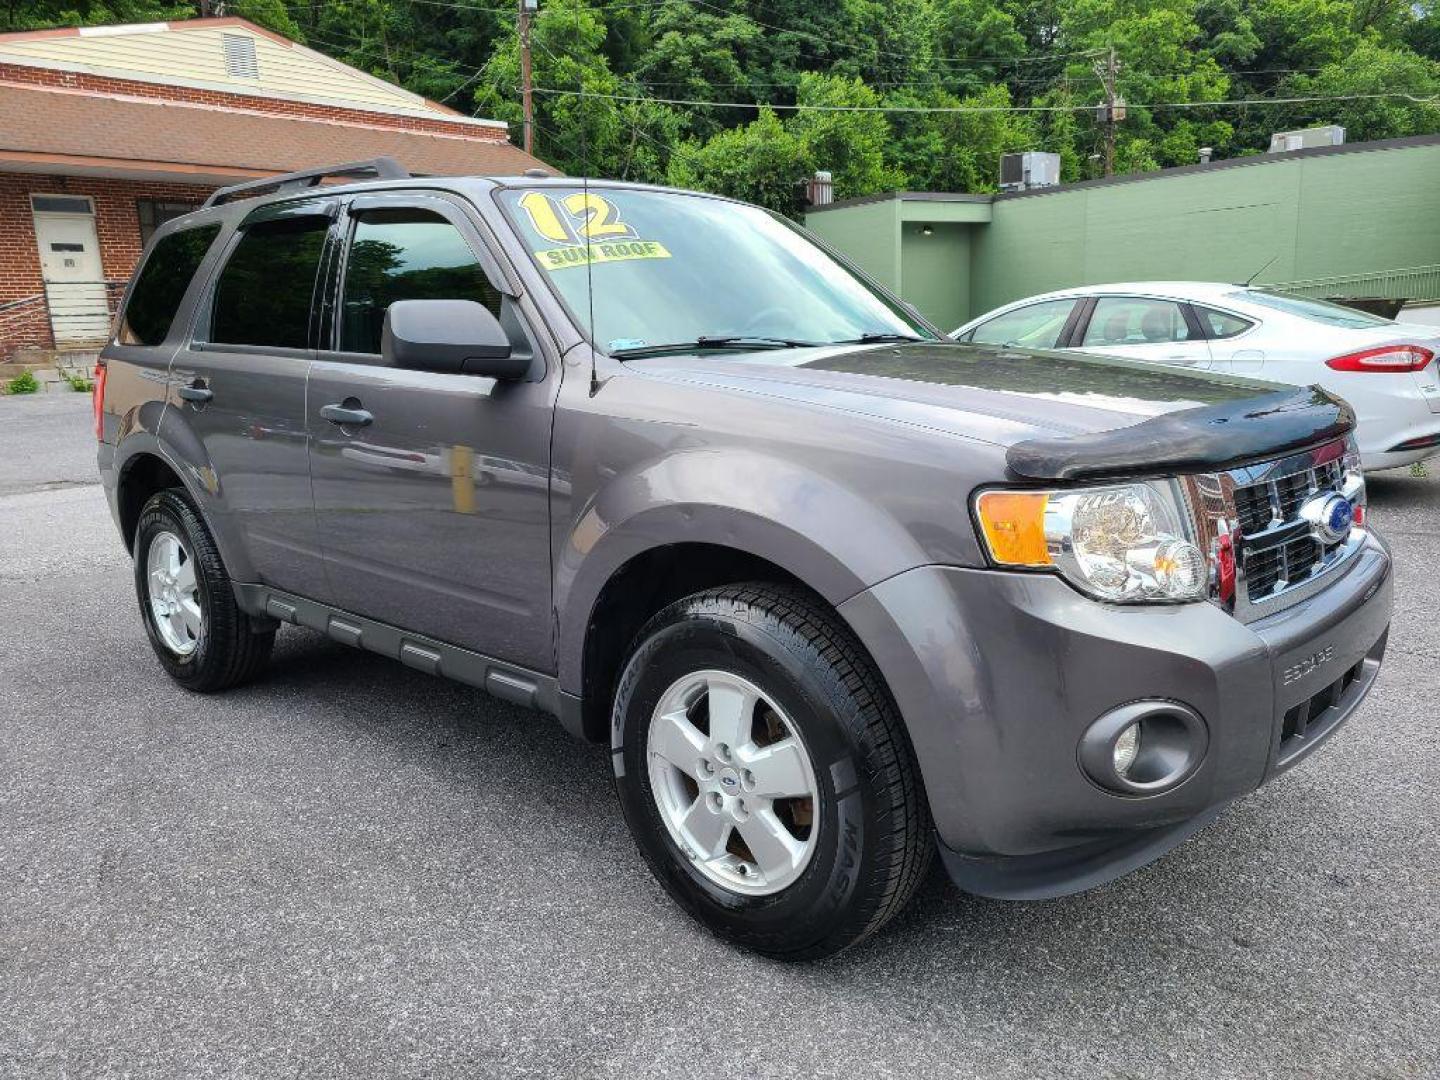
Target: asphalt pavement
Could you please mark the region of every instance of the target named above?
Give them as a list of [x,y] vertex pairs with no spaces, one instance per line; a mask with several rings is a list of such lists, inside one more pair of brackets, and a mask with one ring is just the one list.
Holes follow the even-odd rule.
[[128,562],[96,484],[87,397],[57,393],[0,400],[0,1077],[350,1077],[726,1077],[1437,1077],[1440,1064],[1440,478],[1403,476],[1372,479],[1372,519],[1398,554],[1395,618],[1385,670],[1364,709],[1318,754],[1249,797],[1160,863],[1086,895],[1038,904],[970,899],[934,876],[910,910],[876,939],[823,965],[786,966],[739,952],[711,937],[669,902],[631,846],[610,789],[605,754],[569,739],[552,721],[287,626],[266,680],[220,697],[188,695],[162,676],[141,629]]

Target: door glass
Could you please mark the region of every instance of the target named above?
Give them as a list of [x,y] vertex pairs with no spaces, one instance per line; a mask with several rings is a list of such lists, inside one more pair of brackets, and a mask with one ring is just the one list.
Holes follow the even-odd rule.
[[1191,333],[1178,303],[1164,300],[1126,297],[1102,297],[1097,301],[1081,345],[1088,347],[1098,347],[1183,342],[1191,339]]
[[464,299],[478,301],[499,317],[501,297],[488,280],[468,243],[457,229],[437,213],[417,209],[367,210],[358,216],[346,265],[339,348],[346,352],[379,354],[385,313],[390,304],[402,299]]
[[1073,299],[1043,301],[1010,311],[976,327],[969,340],[982,344],[1011,345],[1033,348],[1054,348],[1075,303]]
[[211,342],[291,348],[307,348],[312,293],[329,219],[324,217],[301,216],[263,222],[247,228],[220,276],[214,296]]
[[189,284],[220,228],[218,224],[175,232],[161,240],[151,252],[137,279],[126,307],[119,338],[124,344],[155,345],[163,341]]
[[1234,315],[1203,307],[1195,308],[1212,341],[1238,336],[1254,325],[1252,321]]

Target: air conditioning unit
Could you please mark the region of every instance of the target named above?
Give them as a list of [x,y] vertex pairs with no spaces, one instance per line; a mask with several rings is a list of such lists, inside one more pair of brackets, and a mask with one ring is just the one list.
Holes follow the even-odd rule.
[[1324,126],[1272,134],[1269,149],[1269,153],[1283,153],[1307,148],[1335,146],[1343,145],[1345,141],[1345,127],[1338,125],[1326,125]]
[[1000,165],[1000,191],[1021,191],[1058,185],[1060,181],[1060,155],[1055,153],[1035,152],[1002,154]]

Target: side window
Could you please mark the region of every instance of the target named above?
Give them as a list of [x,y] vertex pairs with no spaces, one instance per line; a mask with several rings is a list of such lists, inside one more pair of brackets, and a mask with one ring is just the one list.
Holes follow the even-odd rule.
[[307,348],[311,299],[329,219],[321,216],[300,216],[267,221],[248,227],[224,267],[215,290],[210,340],[216,343],[294,348]]
[[1168,300],[1126,297],[1100,297],[1093,310],[1081,345],[1097,347],[1181,342],[1190,340],[1192,335],[1179,304]]
[[1251,321],[1234,315],[1203,307],[1195,306],[1196,311],[1211,340],[1219,340],[1237,336],[1249,329],[1255,324]]
[[1072,299],[1039,302],[1007,312],[975,328],[966,339],[977,343],[1000,345],[1012,345],[1033,348],[1054,348],[1076,302]]
[[358,215],[346,264],[342,299],[339,344],[340,351],[379,354],[385,312],[392,302],[411,299],[467,299],[480,302],[499,317],[502,296],[491,285],[465,238],[448,220],[433,212],[419,209],[369,210]]
[[160,241],[151,252],[140,272],[126,308],[119,335],[121,344],[152,346],[160,344],[166,337],[189,283],[219,232],[220,226],[215,224],[173,233]]

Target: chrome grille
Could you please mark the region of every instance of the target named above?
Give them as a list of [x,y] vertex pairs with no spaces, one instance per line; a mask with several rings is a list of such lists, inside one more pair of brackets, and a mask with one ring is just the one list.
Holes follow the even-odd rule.
[[1346,473],[1336,447],[1331,449],[1332,459],[1315,464],[1316,455],[1304,455],[1265,467],[1237,471],[1232,497],[1235,510],[1237,549],[1244,598],[1251,603],[1271,599],[1325,571],[1342,553],[1346,541],[1325,545],[1301,515],[1302,508],[1312,497],[1330,492],[1345,493]]
[[1358,472],[1348,472],[1343,460],[1344,443],[1335,443],[1278,460],[1217,473],[1193,476],[1187,486],[1201,540],[1214,560],[1222,548],[1233,556],[1235,571],[1233,592],[1221,593],[1218,576],[1211,597],[1246,622],[1285,607],[1324,587],[1326,576],[1359,550],[1364,533],[1358,528],[1336,543],[1323,542],[1320,530],[1301,512],[1312,498],[1332,492],[1363,502],[1364,484]]

